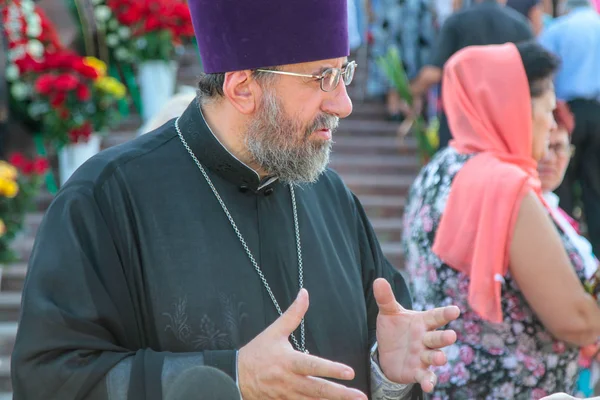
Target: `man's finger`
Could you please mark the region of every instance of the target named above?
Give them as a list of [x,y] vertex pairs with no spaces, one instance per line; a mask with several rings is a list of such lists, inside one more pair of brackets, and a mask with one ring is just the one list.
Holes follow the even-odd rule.
[[309,299],[307,289],[301,289],[296,299],[284,313],[268,328],[278,334],[287,337],[297,329],[309,307]]
[[304,376],[322,377],[331,378],[342,380],[349,380],[353,379],[355,374],[352,368],[343,364],[314,356],[296,352],[291,361],[291,370],[296,374]]
[[442,366],[446,364],[447,358],[443,351],[439,350],[426,350],[421,353],[421,362],[428,366]]
[[450,322],[458,318],[460,314],[460,309],[455,306],[447,306],[433,309],[424,312],[424,318],[427,330],[433,330],[438,329],[446,325]]
[[396,301],[396,300],[391,286],[388,281],[382,278],[379,278],[374,281],[373,286],[374,295],[379,308],[379,312],[383,314],[397,314],[406,310]]
[[428,369],[419,369],[415,374],[415,381],[419,383],[421,387],[424,392],[429,393],[433,392],[434,388],[437,383],[437,377],[433,372]]
[[368,400],[367,396],[359,390],[351,388],[323,379],[315,377],[303,377],[297,380],[297,384],[294,390],[299,394],[313,398],[332,400],[344,400],[348,399],[357,400]]
[[456,332],[452,330],[446,330],[444,331],[438,331],[428,332],[423,335],[423,343],[427,348],[432,349],[440,349],[451,345],[456,342],[457,338]]

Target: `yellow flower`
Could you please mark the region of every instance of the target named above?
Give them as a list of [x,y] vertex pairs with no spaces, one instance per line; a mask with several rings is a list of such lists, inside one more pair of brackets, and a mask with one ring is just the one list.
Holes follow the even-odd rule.
[[2,179],[1,181],[0,179],[0,187],[3,195],[8,198],[13,198],[18,194],[19,188],[18,184],[15,181]]
[[0,221],[0,237],[4,235],[6,232],[6,226],[3,220],[1,218]]
[[16,168],[10,164],[4,161],[0,161],[0,179],[16,180],[17,176],[18,173]]
[[428,142],[436,150],[439,146],[439,137],[438,133],[439,129],[439,123],[437,119],[434,119],[428,126],[425,134]]
[[98,89],[102,91],[110,94],[114,96],[119,99],[124,97],[126,93],[126,87],[120,82],[116,79],[112,77],[102,77],[95,81],[95,85]]
[[107,68],[106,64],[102,61],[94,57],[85,57],[84,60],[84,64],[94,68],[98,73],[100,77],[104,77],[105,76],[107,71]]

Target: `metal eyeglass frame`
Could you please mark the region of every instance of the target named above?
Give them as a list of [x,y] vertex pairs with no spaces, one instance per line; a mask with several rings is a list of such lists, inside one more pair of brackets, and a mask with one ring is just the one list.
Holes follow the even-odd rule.
[[[346,86],[352,82],[357,65],[355,61],[350,61],[345,67],[341,68],[329,68],[323,71],[322,75],[317,75],[303,74],[291,72],[283,71],[272,70],[262,69],[256,69],[255,71],[267,73],[272,73],[276,74],[300,77],[311,78],[316,79],[320,81],[320,87],[322,91],[327,92],[331,92],[337,88],[342,77]],[[336,81],[330,90],[325,90],[323,86],[324,86],[324,80],[327,73],[336,73],[332,76],[336,77]],[[352,71],[352,75],[348,77],[344,76],[348,71]]]

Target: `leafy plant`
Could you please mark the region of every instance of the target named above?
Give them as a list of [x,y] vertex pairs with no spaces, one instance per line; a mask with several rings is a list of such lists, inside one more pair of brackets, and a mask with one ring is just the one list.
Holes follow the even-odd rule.
[[[405,101],[411,107],[415,104],[410,89],[410,83],[397,48],[391,47],[386,54],[378,58],[377,63],[389,80],[392,85],[398,93],[401,99]],[[437,120],[433,120],[431,124],[427,124],[421,115],[410,116],[407,121],[407,125],[406,133],[402,133],[402,129],[398,130],[402,138],[408,131],[412,132],[416,139],[420,158],[422,163],[427,163],[436,151],[439,143],[437,132],[438,127]]]

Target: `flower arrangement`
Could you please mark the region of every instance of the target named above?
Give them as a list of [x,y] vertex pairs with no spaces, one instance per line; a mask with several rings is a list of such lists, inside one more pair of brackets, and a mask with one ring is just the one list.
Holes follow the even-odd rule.
[[[398,130],[398,135],[402,140],[411,130],[416,139],[420,157],[422,164],[427,163],[436,151],[439,145],[439,138],[438,133],[439,125],[437,120],[432,120],[428,125],[421,115],[414,115],[406,119],[400,126]],[[411,94],[409,81],[403,65],[397,48],[393,47],[388,50],[388,53],[377,60],[378,65],[383,71],[400,96],[409,106],[413,105],[414,101]]]
[[7,75],[10,91],[11,109],[35,131],[43,133],[45,141],[58,148],[66,144],[86,141],[92,132],[102,132],[118,120],[116,102],[125,95],[125,87],[118,81],[106,75],[106,64],[94,58],[84,58],[62,47],[52,25],[31,0],[11,0],[3,9],[3,13],[9,45]]
[[126,89],[119,81],[106,75],[106,65],[101,61],[92,57],[83,57],[66,50],[46,54],[42,61],[37,61],[28,56],[16,62],[25,81],[32,85],[27,113],[34,119],[42,122],[45,139],[59,148],[70,143],[86,142],[92,132],[105,132],[118,118],[117,101],[125,96]]
[[184,41],[193,38],[194,33],[188,6],[185,0],[149,0],[145,1],[131,0],[93,0],[97,22],[106,28],[106,44],[113,50],[116,61],[121,59],[141,61],[158,60],[168,61],[174,58],[176,48]]
[[83,52],[87,55],[93,55],[110,64],[133,64],[137,61],[137,56],[135,44],[131,37],[131,29],[127,26],[121,24],[105,0],[70,0],[68,3],[73,14],[80,22],[81,35],[83,40]]
[[24,155],[17,153],[11,156],[8,161],[0,160],[0,263],[5,263],[15,261],[16,257],[9,246],[18,233],[22,230],[25,214],[31,210],[34,204],[34,199],[38,192],[44,176],[48,169],[48,161],[43,158],[27,159]]

